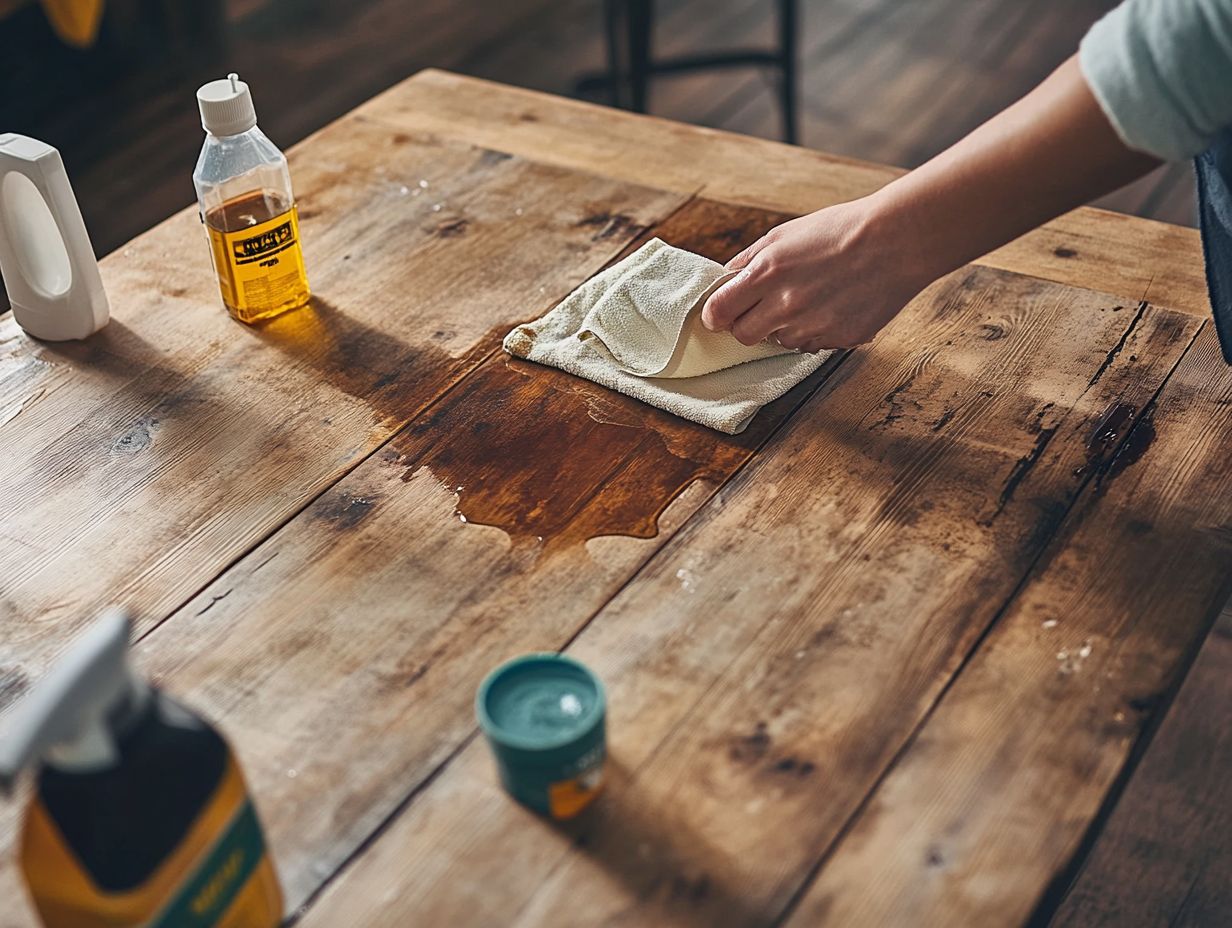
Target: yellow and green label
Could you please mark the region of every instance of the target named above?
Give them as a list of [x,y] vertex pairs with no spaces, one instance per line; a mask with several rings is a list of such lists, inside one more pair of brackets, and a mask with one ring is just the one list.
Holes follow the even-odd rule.
[[265,845],[260,825],[251,802],[245,802],[226,832],[206,857],[193,877],[186,882],[166,909],[150,922],[150,928],[208,928],[217,924],[261,862],[265,854]]

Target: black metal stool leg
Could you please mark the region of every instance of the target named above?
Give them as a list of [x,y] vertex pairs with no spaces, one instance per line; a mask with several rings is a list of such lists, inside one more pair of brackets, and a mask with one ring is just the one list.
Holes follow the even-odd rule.
[[798,13],[797,0],[779,0],[780,80],[781,103],[783,114],[783,127],[784,139],[790,144],[796,144],[798,140],[798,121],[797,106],[798,88],[797,55]]
[[624,96],[623,90],[625,77],[625,70],[621,52],[622,21],[624,12],[625,0],[604,0],[607,62],[607,82],[608,102],[615,107],[622,107]]
[[626,7],[628,15],[630,108],[635,112],[646,113],[651,55],[651,38],[653,19],[653,0],[626,0]]

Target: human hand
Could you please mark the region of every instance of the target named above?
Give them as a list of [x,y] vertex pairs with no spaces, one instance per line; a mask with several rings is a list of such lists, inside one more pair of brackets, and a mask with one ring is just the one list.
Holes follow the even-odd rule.
[[769,338],[788,348],[811,352],[832,348],[844,348],[866,343],[935,277],[909,250],[896,224],[881,214],[874,196],[827,208],[779,225],[726,264],[742,272],[711,295],[703,308],[702,323],[715,332],[729,330],[743,344],[752,345]]

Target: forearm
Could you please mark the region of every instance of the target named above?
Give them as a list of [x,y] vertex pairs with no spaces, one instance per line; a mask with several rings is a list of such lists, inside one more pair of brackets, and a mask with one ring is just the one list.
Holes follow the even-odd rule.
[[746,346],[771,337],[784,347],[812,351],[867,343],[907,302],[932,281],[1065,212],[1148,172],[1158,161],[1128,148],[1120,139],[1087,85],[1075,58],[1071,58],[1032,93],[940,155],[867,197],[834,206],[780,225],[728,263],[741,272],[708,298],[701,320],[714,331],[728,330]]
[[903,257],[923,280],[935,279],[1065,212],[1143,175],[1160,162],[1124,146],[1088,87],[1074,55],[1027,96],[924,165],[888,185],[870,198],[870,221],[899,243]]

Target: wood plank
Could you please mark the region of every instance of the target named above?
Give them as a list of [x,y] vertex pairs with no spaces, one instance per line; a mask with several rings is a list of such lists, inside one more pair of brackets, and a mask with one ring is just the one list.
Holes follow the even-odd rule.
[[[495,354],[397,436],[147,637],[140,648],[141,665],[220,724],[239,750],[269,834],[292,908],[302,904],[471,733],[473,679],[511,652],[555,646],[592,615],[818,384],[824,370],[760,413],[743,435],[726,437],[565,374]],[[696,200],[654,229],[664,239],[725,261],[783,216]],[[502,311],[525,315],[516,299]]]
[[1050,882],[1063,891],[1067,865],[1100,810],[1129,771],[1126,764],[1179,682],[1232,587],[1232,547],[1226,530],[1232,516],[1232,477],[1226,465],[1232,434],[1225,408],[1232,395],[1232,374],[1220,357],[1217,339],[1208,325],[1159,396],[1139,416],[1120,457],[1104,462],[1045,558],[874,795],[789,924],[896,924],[944,925],[1023,922],[1040,902],[1048,912],[1058,899],[1039,895]]
[[363,459],[493,350],[506,329],[545,310],[646,228],[684,202],[679,197],[347,119],[316,137],[293,155],[313,306],[254,329],[231,322],[222,309],[196,212],[182,212],[102,264],[115,318],[102,333],[82,344],[39,344],[19,334],[11,318],[0,321],[4,350],[0,399],[7,454],[0,463],[0,500],[6,543],[1,545],[0,666],[8,680],[36,677],[77,628],[107,602],[127,601],[141,614],[141,630],[160,620]]
[[1086,478],[1076,473],[1089,431],[1113,398],[1144,405],[1185,348],[1199,323],[1182,314],[1142,306],[1139,313],[1107,297],[987,269],[968,269],[919,299],[868,348],[854,353],[780,434],[574,639],[568,633],[554,642],[597,669],[609,690],[612,773],[608,793],[589,818],[560,829],[535,819],[499,793],[483,743],[473,741],[309,910],[303,925],[401,925],[409,913],[434,924],[582,925],[609,924],[747,925],[772,923],[1037,557]]
[[1137,924],[1164,924],[1181,928],[1219,925],[1232,907],[1232,796],[1229,792],[1228,770],[1232,769],[1232,732],[1226,723],[1226,707],[1232,704],[1232,612],[1225,610],[1203,646],[1178,695],[1107,822],[1076,882],[1050,923],[1069,928],[1109,928]]
[[[555,164],[679,192],[702,191],[707,197],[786,212],[804,212],[871,193],[900,173],[894,169],[767,141],[613,110],[428,69],[363,105],[359,111],[403,130],[418,129]],[[1145,299],[1204,316],[1209,313],[1197,231],[1083,207],[992,253],[978,263],[1138,300]]]

